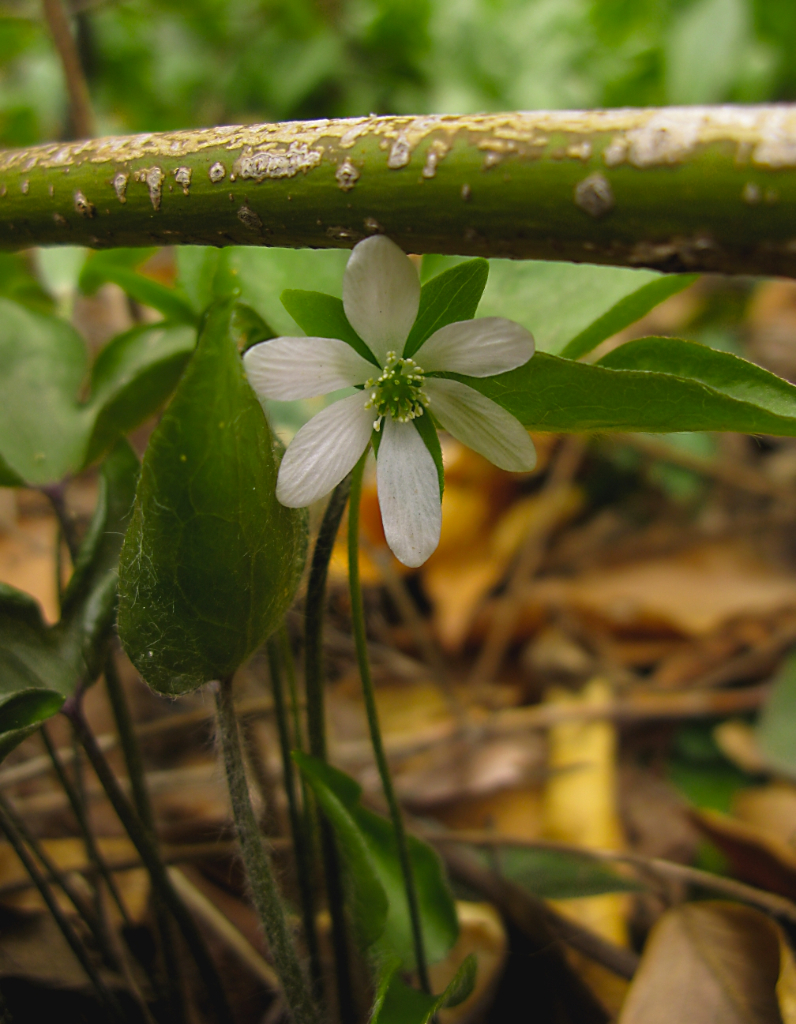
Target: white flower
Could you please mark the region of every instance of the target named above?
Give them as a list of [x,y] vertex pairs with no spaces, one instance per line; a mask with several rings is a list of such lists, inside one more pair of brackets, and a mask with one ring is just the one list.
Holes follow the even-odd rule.
[[530,437],[519,421],[496,403],[461,382],[436,376],[445,371],[478,377],[502,373],[526,363],[534,353],[534,339],[526,329],[510,320],[494,317],[451,323],[434,332],[411,358],[403,357],[404,346],[419,311],[420,285],[414,263],[385,236],[373,236],[356,245],[345,269],[342,300],[348,321],[372,353],[381,371],[342,340],[314,337],[280,337],[257,345],[245,352],[244,363],[251,386],[262,397],[279,400],[310,398],[349,386],[364,386],[362,390],[323,409],[298,431],[282,459],[276,492],[279,502],[289,507],[305,507],[330,492],[352,469],[366,449],[374,429],[381,432],[377,456],[377,490],[386,539],[394,554],[407,566],[420,566],[436,548],[440,536],[441,506],[437,467],[414,422],[428,407],[444,430],[503,469],[518,472],[533,469],[536,455]]

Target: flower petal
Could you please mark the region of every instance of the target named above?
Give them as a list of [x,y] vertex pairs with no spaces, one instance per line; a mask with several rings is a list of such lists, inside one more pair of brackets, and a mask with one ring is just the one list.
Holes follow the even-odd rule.
[[428,378],[423,386],[430,400],[430,410],[444,428],[463,444],[478,452],[498,467],[513,472],[529,471],[534,468],[536,461],[535,449],[528,433],[518,420],[496,403],[459,381],[437,378]]
[[451,323],[434,332],[421,347],[416,355],[416,359],[425,372],[446,371],[481,377],[502,373],[522,365],[533,356],[535,349],[533,336],[527,329],[511,320],[500,317],[487,317]]
[[441,505],[439,480],[435,464],[425,444],[412,422],[400,423],[388,416],[384,418],[383,433],[377,456],[377,487],[383,525],[388,545],[399,560],[408,567],[416,567],[422,564],[436,548],[439,542],[441,523]]
[[376,368],[364,359],[349,345],[341,340],[315,337],[280,337],[252,346],[244,355],[243,360],[249,383],[258,395],[266,398],[285,401],[318,396],[352,385],[361,384],[373,375]]
[[288,447],[281,463],[277,481],[276,496],[281,503],[289,507],[305,507],[330,492],[354,466],[369,443],[374,415],[363,407],[368,396],[358,393],[332,404],[316,415],[298,431]]
[[352,326],[369,347],[380,363],[385,364],[387,351],[394,350],[399,356],[417,315],[420,295],[420,282],[415,266],[397,245],[384,236],[378,235],[364,240],[355,246],[346,268],[343,281],[343,302],[346,315]]

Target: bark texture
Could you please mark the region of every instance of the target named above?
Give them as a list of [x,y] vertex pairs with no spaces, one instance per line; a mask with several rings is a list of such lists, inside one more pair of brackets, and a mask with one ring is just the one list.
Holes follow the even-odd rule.
[[687,269],[796,276],[796,105],[535,112],[463,116],[379,117],[228,127],[62,143],[0,153],[0,247],[11,249],[37,244],[81,244],[95,247],[182,244],[350,247],[366,235],[383,231],[409,252],[555,259],[679,270]]

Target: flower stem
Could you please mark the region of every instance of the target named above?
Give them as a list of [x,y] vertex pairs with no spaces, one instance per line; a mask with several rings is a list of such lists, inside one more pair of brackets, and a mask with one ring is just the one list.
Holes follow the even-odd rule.
[[231,1024],[233,1019],[219,975],[193,919],[174,888],[159,854],[155,840],[123,792],[116,777],[88,725],[79,702],[70,700],[65,704],[63,713],[70,719],[76,734],[114,810],[134,845],[150,876],[153,887],[175,920],[195,961],[204,984],[214,1013],[218,1021]]
[[417,971],[421,987],[426,993],[431,991],[426,960],[417,892],[402,815],[392,781],[382,739],[368,655],[361,584],[359,573],[359,511],[363,475],[367,454],[366,450],[353,471],[352,476],[348,522],[348,554],[352,620],[356,651],[372,745],[377,765],[394,830],[410,918]]
[[99,997],[110,1013],[112,1020],[124,1022],[126,1019],[116,997],[108,988],[92,962],[88,953],[68,919],[61,909],[44,875],[27,849],[21,835],[7,812],[8,807],[4,798],[0,797],[0,827],[43,899],[63,936],[86,974]]
[[[309,750],[312,755],[325,761],[327,757],[322,645],[322,634],[328,570],[335,540],[348,498],[351,482],[350,473],[334,490],[328,502],[314,548],[305,604],[305,681]],[[356,1016],[348,951],[348,932],[344,906],[339,857],[333,830],[321,813],[319,833],[335,961],[335,974],[341,1024],[353,1024]]]
[[305,680],[307,704],[307,714],[310,754],[326,761],[327,751],[323,673],[322,636],[328,569],[335,540],[348,498],[351,485],[350,473],[334,490],[327,505],[313,552],[305,605]]
[[322,997],[322,975],[318,939],[315,921],[312,869],[312,864],[305,825],[300,810],[296,788],[294,765],[291,756],[292,747],[280,660],[280,653],[276,639],[272,637],[266,644],[283,769],[283,780],[288,802],[288,806],[302,910],[305,938],[310,959],[310,971],[316,998]]
[[319,1014],[312,1000],[289,930],[284,909],[268,855],[265,849],[249,797],[238,725],[232,698],[232,678],[220,682],[215,689],[218,728],[233,813],[238,833],[243,861],[252,891],[253,899],[265,933],[273,962],[282,984],[285,997],[296,1024],[319,1024]]

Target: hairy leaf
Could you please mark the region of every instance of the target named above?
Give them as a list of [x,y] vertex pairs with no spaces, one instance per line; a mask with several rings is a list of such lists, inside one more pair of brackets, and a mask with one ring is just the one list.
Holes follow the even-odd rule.
[[565,345],[560,354],[565,357],[575,359],[591,351],[603,341],[639,320],[661,302],[682,290],[697,279],[699,275],[668,275],[655,278],[620,300],[615,305],[583,331]]
[[131,659],[152,688],[164,693],[188,692],[208,681],[226,677],[236,670],[277,626],[295,594],[306,550],[306,512],[284,508],[274,496],[278,461],[268,424],[244,374],[233,333],[234,304],[226,301],[209,310],[196,351],[147,449],[137,493],[133,519],[125,539],[120,568],[119,632]]

